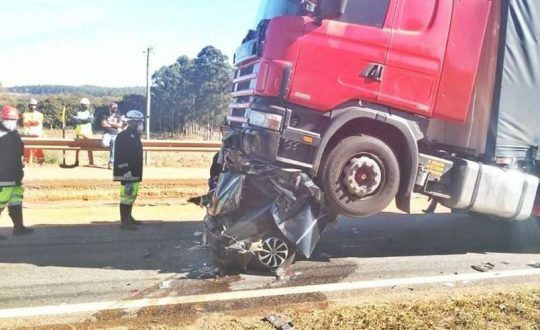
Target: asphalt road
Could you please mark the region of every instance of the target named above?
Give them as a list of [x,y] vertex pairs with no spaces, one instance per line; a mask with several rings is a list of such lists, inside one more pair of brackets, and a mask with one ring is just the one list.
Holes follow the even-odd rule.
[[[490,272],[531,269],[531,265],[540,263],[540,222],[506,223],[462,214],[404,215],[387,213],[363,220],[341,219],[326,231],[311,260],[300,260],[279,276],[268,274],[240,274],[216,277],[215,269],[207,260],[207,251],[201,246],[202,222],[149,222],[136,232],[123,232],[117,229],[117,224],[97,224],[64,226],[38,226],[34,235],[0,241],[0,312],[11,309],[115,301],[128,301],[146,298],[178,297],[229,292],[333,283],[452,275],[476,273],[470,266],[492,264]],[[62,317],[11,320],[13,325],[71,322],[95,318],[96,312],[78,313],[76,319]],[[540,275],[507,279],[506,283],[540,282]],[[9,228],[1,228],[0,234],[9,235]],[[446,291],[449,287],[440,285]]]

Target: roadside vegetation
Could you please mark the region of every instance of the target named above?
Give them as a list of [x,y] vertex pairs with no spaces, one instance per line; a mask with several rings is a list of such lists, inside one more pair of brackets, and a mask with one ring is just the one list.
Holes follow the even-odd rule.
[[395,301],[391,302],[369,302],[346,307],[333,307],[323,308],[300,304],[286,307],[256,306],[248,310],[229,313],[224,311],[206,314],[203,307],[200,311],[191,311],[183,318],[176,314],[174,307],[158,309],[152,312],[139,312],[136,317],[113,312],[109,315],[77,324],[51,326],[46,329],[141,329],[194,329],[217,330],[270,330],[277,329],[270,324],[257,318],[276,311],[285,320],[291,319],[295,329],[319,330],[334,329],[346,330],[379,329],[405,330],[412,329],[418,330],[445,329],[482,329],[499,330],[514,329],[533,330],[540,329],[540,284],[539,286],[516,289],[499,290],[483,294],[479,292],[443,298],[420,298],[404,302]]
[[[215,136],[226,115],[230,101],[230,89],[232,81],[232,68],[227,57],[219,50],[212,46],[207,46],[201,50],[195,59],[182,55],[173,63],[157,70],[152,76],[152,84],[151,88],[152,98],[151,131],[158,136],[172,138],[178,135],[187,135],[204,130],[208,132],[207,136]],[[103,116],[107,115],[110,102],[118,103],[120,112],[124,113],[134,109],[146,111],[146,88],[137,87],[109,88],[94,86],[29,86],[5,87],[0,86],[0,105],[8,103],[14,105],[21,111],[25,110],[30,97],[36,98],[39,102],[37,110],[44,114],[44,129],[62,129],[62,114],[65,108],[67,128],[74,127],[73,118],[78,110],[80,98],[85,97],[90,99],[96,120],[94,126],[95,133],[101,132],[100,123]]]
[[[500,292],[481,295],[469,295],[457,298],[453,298],[396,303],[369,303],[353,307],[332,308],[312,311],[293,312],[288,315],[292,320],[296,329],[446,329],[540,329],[540,285],[536,288],[507,293]],[[240,319],[230,319],[219,325],[213,324],[205,329],[275,329],[263,321],[248,321]]]

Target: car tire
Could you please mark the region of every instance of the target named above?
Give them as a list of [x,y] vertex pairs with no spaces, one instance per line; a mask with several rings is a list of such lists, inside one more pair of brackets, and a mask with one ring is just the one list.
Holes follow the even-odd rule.
[[[283,235],[275,233],[277,234],[267,235],[261,239],[261,244],[262,250],[255,252],[255,256],[253,259],[252,266],[254,269],[266,271],[274,271],[281,268],[286,268],[294,263],[296,256],[296,252],[294,248]],[[270,249],[275,248],[276,253],[272,256]]]

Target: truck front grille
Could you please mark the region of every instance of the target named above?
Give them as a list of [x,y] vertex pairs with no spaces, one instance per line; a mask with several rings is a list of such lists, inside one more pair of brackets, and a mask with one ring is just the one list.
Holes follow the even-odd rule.
[[253,101],[257,80],[257,76],[259,68],[259,62],[254,62],[238,67],[235,71],[233,79],[233,85],[231,93],[232,101],[229,108],[230,108],[229,115],[227,119],[228,125],[235,127],[242,127],[247,125],[247,113]]

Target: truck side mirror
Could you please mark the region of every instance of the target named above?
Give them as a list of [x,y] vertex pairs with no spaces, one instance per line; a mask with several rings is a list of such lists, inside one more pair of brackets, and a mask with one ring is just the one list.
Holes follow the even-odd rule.
[[309,0],[302,0],[301,4],[300,2],[301,9],[303,12],[308,13],[314,15],[316,14],[316,11],[317,5],[313,2]]

